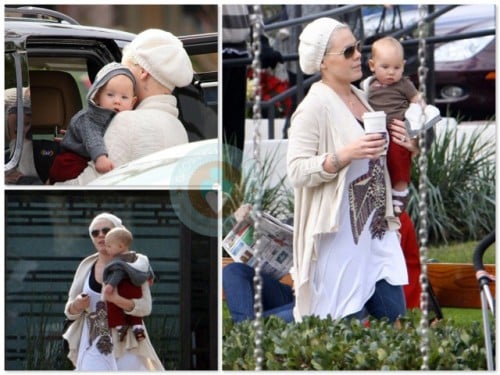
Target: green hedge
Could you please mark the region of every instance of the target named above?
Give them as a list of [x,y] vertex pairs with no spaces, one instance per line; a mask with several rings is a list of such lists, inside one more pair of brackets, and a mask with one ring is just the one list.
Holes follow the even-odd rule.
[[[421,337],[419,333],[419,314],[411,310],[402,321],[402,328],[396,328],[385,320],[371,320],[368,328],[356,320],[344,321],[335,321],[313,317],[307,317],[300,323],[287,323],[276,317],[271,317],[264,320],[262,347],[265,356],[263,366],[264,370],[420,370],[422,363],[420,354]],[[434,324],[429,330],[429,370],[486,370],[486,356],[482,327],[479,322],[472,322],[468,328],[456,327],[451,320],[443,320]],[[254,329],[251,321],[234,324],[227,320],[224,325],[223,360],[223,370],[255,370],[254,349]]]

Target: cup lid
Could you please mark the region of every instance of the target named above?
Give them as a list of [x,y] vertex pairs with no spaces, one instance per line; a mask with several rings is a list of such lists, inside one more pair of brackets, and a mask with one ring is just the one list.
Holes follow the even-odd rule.
[[365,119],[366,118],[375,118],[386,117],[386,113],[383,111],[374,111],[372,112],[365,112],[362,117]]

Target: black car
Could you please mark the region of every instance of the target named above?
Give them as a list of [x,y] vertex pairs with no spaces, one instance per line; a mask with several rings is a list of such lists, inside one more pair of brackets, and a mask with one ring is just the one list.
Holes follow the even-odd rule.
[[[466,120],[490,120],[495,116],[496,56],[496,8],[494,4],[467,4],[465,5],[434,5],[434,13],[438,16],[433,18],[434,34],[430,39],[434,39],[434,65],[427,68],[433,69],[434,80],[431,87],[434,93],[434,104],[440,109],[441,114]],[[364,32],[370,41],[380,36],[375,34],[376,27],[383,35],[397,33],[406,28],[411,29],[411,25],[416,25],[419,19],[419,10],[417,5],[397,5],[382,13],[383,6],[371,6],[367,8],[373,13],[364,17]],[[404,34],[406,63],[405,72],[411,77],[418,86],[417,70],[419,63],[416,43],[409,43],[418,33],[410,30],[412,35]],[[365,51],[364,64],[365,74],[370,74],[367,63],[370,54],[368,47]],[[429,63],[428,55],[426,62]]]
[[466,120],[489,120],[495,116],[496,56],[496,40],[495,31],[496,23],[495,4],[460,5],[436,19],[436,36],[458,36],[482,31],[486,35],[470,38],[462,38],[436,45],[434,57],[436,104],[440,109],[442,113],[458,117],[462,117]]
[[[87,90],[100,68],[109,62],[121,60],[122,48],[134,38],[135,34],[117,30],[83,26],[70,17],[59,12],[43,8],[25,7],[16,8],[6,7],[4,24],[5,44],[5,170],[7,174],[16,169],[23,158],[31,158],[30,151],[23,148],[24,139],[31,139],[36,172],[39,181],[47,181],[49,167],[59,147],[54,137],[67,127],[72,116],[86,104],[85,99]],[[196,71],[196,58],[217,53],[217,32],[193,35],[179,36],[192,60],[196,72],[191,86],[173,91],[178,100],[180,119],[186,127],[190,141],[204,140],[217,137],[217,71]],[[30,184],[34,179],[21,180],[21,184]]]

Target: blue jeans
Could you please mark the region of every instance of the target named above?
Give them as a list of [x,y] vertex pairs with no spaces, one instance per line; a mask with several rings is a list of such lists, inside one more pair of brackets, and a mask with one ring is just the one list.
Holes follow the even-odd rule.
[[[254,299],[253,278],[255,273],[253,268],[242,263],[231,263],[223,268],[223,286],[226,298],[226,303],[232,318],[236,323],[248,319],[254,319],[254,312],[253,305]],[[375,291],[362,310],[347,317],[362,320],[370,315],[378,319],[387,317],[391,323],[406,313],[406,307],[403,287],[391,285],[385,280],[381,280],[376,283]],[[289,322],[293,321],[294,296],[292,288],[266,275],[262,275],[263,285],[262,289],[263,317],[275,315]]]
[[[240,322],[247,319],[251,320],[254,319],[254,297],[253,278],[255,273],[253,268],[243,263],[233,263],[226,265],[223,269],[223,286],[226,299],[226,303],[232,318],[236,322]],[[262,295],[263,317],[275,315],[283,319],[287,322],[293,321],[293,317],[294,297],[292,288],[269,276],[262,274]]]
[[406,311],[406,305],[404,293],[402,286],[396,286],[389,284],[384,278],[376,283],[375,291],[371,298],[367,302],[362,310],[347,317],[362,320],[364,319],[369,315],[379,319],[386,317],[390,322],[394,322],[400,317],[405,315]]

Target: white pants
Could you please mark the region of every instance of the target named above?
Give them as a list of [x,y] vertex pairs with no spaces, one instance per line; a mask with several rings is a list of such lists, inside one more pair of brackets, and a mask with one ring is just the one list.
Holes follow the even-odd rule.
[[[113,352],[108,355],[101,354],[95,345],[92,345],[85,350],[79,359],[76,371],[147,371],[148,369],[143,362],[142,357],[133,353],[127,352],[124,355],[117,359],[113,356]],[[96,343],[99,340],[95,340]]]
[[[81,354],[77,364],[76,371],[117,371],[118,369],[116,360],[114,357],[112,352],[107,355],[100,353],[96,346],[97,345],[93,344],[84,350]],[[98,341],[98,339],[94,339],[94,344]]]

